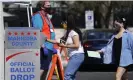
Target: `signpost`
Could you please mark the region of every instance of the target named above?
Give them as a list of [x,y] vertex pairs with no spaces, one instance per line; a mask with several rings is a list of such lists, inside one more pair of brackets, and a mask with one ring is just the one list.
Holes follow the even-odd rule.
[[5,80],[40,80],[40,30],[33,28],[25,28],[19,27],[21,28],[8,28],[5,30],[6,34],[5,39],[5,50],[6,48],[5,53]]
[[85,11],[85,19],[86,25],[86,29],[94,29],[94,12],[92,11]]

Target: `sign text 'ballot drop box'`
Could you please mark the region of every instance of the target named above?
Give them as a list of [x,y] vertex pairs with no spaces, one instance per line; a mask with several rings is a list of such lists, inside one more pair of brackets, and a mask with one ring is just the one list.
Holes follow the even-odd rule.
[[40,31],[38,29],[32,28],[25,28],[19,27],[17,28],[8,28],[4,31],[6,31],[5,38],[5,80],[40,80]]

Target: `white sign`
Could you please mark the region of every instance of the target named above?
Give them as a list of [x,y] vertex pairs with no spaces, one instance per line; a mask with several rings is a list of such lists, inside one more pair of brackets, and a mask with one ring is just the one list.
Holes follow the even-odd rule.
[[32,28],[24,28],[20,27],[22,28],[8,28],[5,30],[6,34],[4,35],[6,35],[5,40],[5,48],[8,49],[40,49],[40,31],[38,29]]
[[6,29],[5,42],[5,50],[6,48],[5,53],[5,80],[40,80],[40,30],[38,29],[33,28],[29,28],[25,27],[26,28],[18,27],[20,28],[16,27],[18,28],[8,28]]
[[30,49],[16,49],[18,50],[12,49],[7,49],[5,52],[9,54],[5,54],[5,74],[6,74],[5,76],[5,80],[40,80],[40,73],[39,75],[40,71],[39,73],[40,69],[40,50],[36,49],[32,50],[34,49],[28,50]]
[[85,11],[85,19],[86,29],[94,29],[94,12],[92,11]]

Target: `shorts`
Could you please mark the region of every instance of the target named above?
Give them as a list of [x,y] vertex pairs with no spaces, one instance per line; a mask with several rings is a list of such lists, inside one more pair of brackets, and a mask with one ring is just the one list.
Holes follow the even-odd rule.
[[133,65],[130,65],[126,66],[120,66],[118,67],[123,67],[124,68],[128,71],[132,71],[133,70],[132,67]]

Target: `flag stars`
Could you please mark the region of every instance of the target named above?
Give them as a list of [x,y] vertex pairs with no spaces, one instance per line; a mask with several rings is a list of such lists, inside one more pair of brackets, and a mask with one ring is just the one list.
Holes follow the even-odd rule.
[[32,33],[35,35],[36,35],[36,32]]
[[37,56],[40,54],[38,53],[34,54]]
[[30,35],[30,32],[28,32],[27,35]]
[[24,35],[24,32],[21,32],[21,35]]
[[8,31],[8,35],[11,35],[13,33],[9,32]]
[[14,35],[19,36],[19,35],[24,36],[29,35],[27,36],[33,35],[31,36],[36,36],[37,34],[37,32],[8,32],[9,37],[10,36],[14,34]]
[[16,32],[14,32],[14,35],[18,35],[18,33]]

